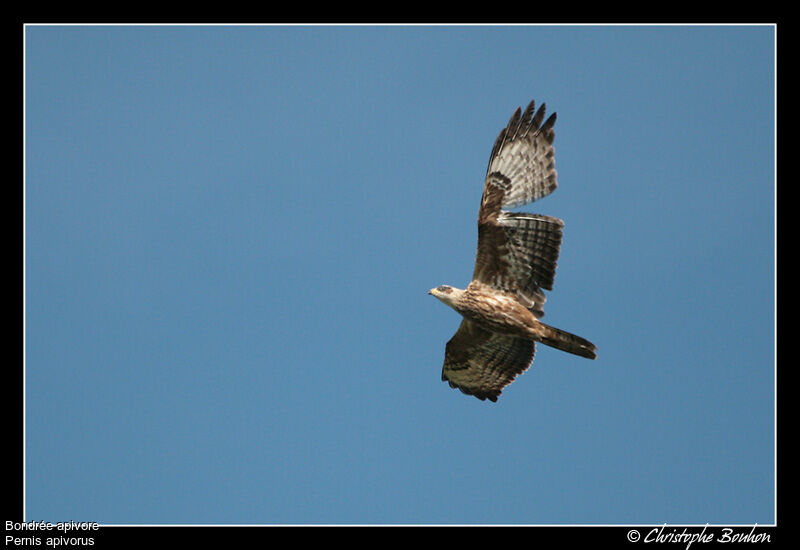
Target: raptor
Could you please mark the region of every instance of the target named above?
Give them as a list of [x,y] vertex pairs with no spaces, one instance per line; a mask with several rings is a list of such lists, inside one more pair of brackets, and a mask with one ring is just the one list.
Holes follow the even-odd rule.
[[596,359],[596,346],[583,338],[541,322],[545,300],[544,290],[552,290],[564,224],[562,220],[547,215],[513,212],[506,210],[533,202],[552,193],[557,187],[553,142],[556,117],[555,112],[545,120],[545,103],[536,109],[533,100],[523,112],[519,107],[496,139],[489,160],[478,217],[478,244],[473,278],[465,290],[442,284],[428,292],[463,316],[459,329],[446,345],[442,377],[452,387],[483,400],[496,401],[503,389],[532,365],[537,342],[589,359]]

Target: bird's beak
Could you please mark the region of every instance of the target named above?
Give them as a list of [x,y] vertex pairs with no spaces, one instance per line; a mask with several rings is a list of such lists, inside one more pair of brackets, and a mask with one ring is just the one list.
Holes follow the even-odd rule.
[[431,295],[435,295],[435,289],[432,289],[428,291],[428,294]]

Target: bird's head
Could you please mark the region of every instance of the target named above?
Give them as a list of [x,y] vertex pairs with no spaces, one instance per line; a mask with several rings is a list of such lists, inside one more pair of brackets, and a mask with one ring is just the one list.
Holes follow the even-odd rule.
[[441,285],[428,291],[428,294],[432,295],[444,303],[452,307],[454,302],[462,291],[448,285]]

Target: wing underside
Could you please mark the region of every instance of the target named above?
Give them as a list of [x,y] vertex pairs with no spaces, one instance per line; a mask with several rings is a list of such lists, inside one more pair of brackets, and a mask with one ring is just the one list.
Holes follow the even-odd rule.
[[557,186],[557,174],[555,167],[553,141],[555,136],[554,127],[556,116],[555,112],[542,124],[546,104],[542,104],[534,114],[535,105],[533,100],[522,114],[519,107],[512,116],[508,124],[498,135],[491,153],[486,175],[479,219],[484,220],[495,218],[499,215],[501,208],[511,208],[535,201],[553,192]]
[[447,343],[442,375],[442,381],[448,381],[450,386],[479,399],[496,401],[503,388],[508,385],[520,374],[529,368],[533,360],[535,349],[534,341],[484,330],[471,321],[464,319],[456,333]]
[[558,186],[553,150],[555,112],[543,123],[545,108],[543,103],[537,111],[532,101],[524,112],[517,108],[506,127],[499,134],[490,156],[478,220],[478,245],[473,279],[485,284],[499,291],[513,295],[539,318],[544,315],[545,290],[552,290],[563,231],[563,221],[557,218],[538,214],[508,212],[504,209],[534,201],[551,193]]
[[514,213],[503,212],[499,222],[505,234],[506,246],[505,269],[499,269],[497,273],[504,273],[507,280],[503,280],[498,275],[496,285],[506,288],[506,292],[515,293],[518,300],[538,317],[544,316],[543,307],[546,299],[542,289],[552,291],[562,237],[563,222],[557,218],[536,214]]

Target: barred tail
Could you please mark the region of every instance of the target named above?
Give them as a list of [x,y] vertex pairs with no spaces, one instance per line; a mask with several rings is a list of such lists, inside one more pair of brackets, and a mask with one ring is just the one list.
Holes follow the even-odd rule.
[[543,323],[539,323],[540,329],[540,337],[537,339],[544,344],[569,353],[592,359],[596,359],[596,346],[587,340],[578,336],[554,327],[549,326]]

